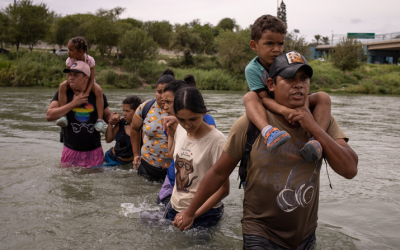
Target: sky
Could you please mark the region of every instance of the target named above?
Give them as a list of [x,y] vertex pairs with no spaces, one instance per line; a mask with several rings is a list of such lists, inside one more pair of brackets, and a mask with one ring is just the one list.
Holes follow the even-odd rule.
[[[57,0],[33,0],[33,4],[44,3],[51,9],[62,16],[79,13],[94,13],[98,8],[109,9],[119,6],[127,9],[120,18],[134,18],[142,21],[167,20],[172,24],[189,22],[199,18],[202,24],[209,23],[217,25],[220,20],[226,17],[234,18],[242,28],[247,27],[251,24],[260,16],[266,14],[277,15],[277,0],[198,0],[194,1],[172,0],[167,1],[157,0],[115,0],[111,1],[107,0],[86,1],[78,0],[61,1]],[[400,20],[399,16],[400,0],[382,0],[378,1],[352,0],[285,0],[287,15],[288,30],[298,29],[301,36],[305,37],[308,42],[317,34],[330,37],[334,34],[361,33],[374,33],[379,34],[400,32]],[[0,0],[0,8],[4,8],[15,1],[12,0]]]

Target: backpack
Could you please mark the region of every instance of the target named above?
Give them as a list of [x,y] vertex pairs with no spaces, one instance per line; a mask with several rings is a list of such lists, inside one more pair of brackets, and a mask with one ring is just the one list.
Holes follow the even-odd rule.
[[243,156],[240,162],[238,179],[240,178],[239,190],[240,189],[243,184],[243,189],[245,189],[247,175],[247,171],[248,161],[252,147],[256,139],[259,135],[260,131],[253,123],[249,121],[249,123],[247,131],[247,140],[245,146],[245,151]]

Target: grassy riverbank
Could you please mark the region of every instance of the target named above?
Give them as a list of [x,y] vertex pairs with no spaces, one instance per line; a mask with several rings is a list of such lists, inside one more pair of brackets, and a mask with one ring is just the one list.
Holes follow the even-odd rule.
[[[102,59],[95,55],[96,65],[96,81],[104,88],[129,88],[152,87],[162,72],[167,68],[172,68],[178,79],[182,79],[186,74],[193,74],[200,89],[209,90],[249,90],[243,73],[229,73],[222,68],[217,56],[194,56],[192,66],[187,66],[182,57],[174,57],[159,55],[156,60],[143,62],[140,67],[140,72],[137,76],[134,72],[133,62],[128,59],[117,60],[113,57]],[[328,92],[338,91],[345,93],[381,94],[400,94],[400,67],[396,65],[381,65],[365,64],[351,72],[346,72],[345,76],[328,61],[323,62],[311,60],[310,64],[315,71],[311,81],[311,90],[316,91],[320,90]],[[12,51],[7,54],[0,54],[0,86],[33,86],[56,87],[65,79],[65,74],[61,71],[64,69],[67,56],[58,57],[43,50],[31,52],[21,50],[18,55]],[[94,55],[96,53],[92,52],[88,54]]]

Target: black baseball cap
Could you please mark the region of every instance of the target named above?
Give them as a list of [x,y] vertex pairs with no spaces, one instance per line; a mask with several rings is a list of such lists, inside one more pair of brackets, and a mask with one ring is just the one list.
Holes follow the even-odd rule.
[[309,65],[306,59],[297,51],[291,50],[280,55],[276,57],[270,68],[269,72],[270,78],[274,78],[278,75],[287,79],[293,78],[301,67],[304,67],[308,76],[311,78],[313,74],[313,70]]

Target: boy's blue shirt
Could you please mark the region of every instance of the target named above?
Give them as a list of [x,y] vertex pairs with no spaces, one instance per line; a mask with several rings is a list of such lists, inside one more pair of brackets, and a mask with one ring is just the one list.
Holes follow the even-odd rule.
[[266,87],[263,83],[262,78],[263,73],[266,69],[259,63],[258,56],[257,56],[246,66],[245,73],[246,80],[249,86],[250,91],[260,92],[260,90],[265,91],[266,91]]

